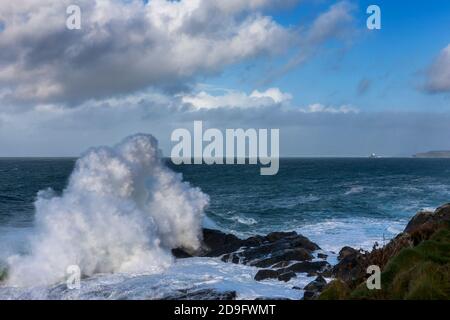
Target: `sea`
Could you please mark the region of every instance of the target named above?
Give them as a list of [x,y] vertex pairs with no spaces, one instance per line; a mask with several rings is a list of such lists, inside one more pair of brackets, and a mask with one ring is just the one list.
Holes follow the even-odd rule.
[[[183,226],[191,224],[198,234],[195,217],[200,216],[200,225],[245,237],[277,231],[295,231],[306,236],[319,245],[333,263],[340,248],[347,246],[369,250],[377,243],[381,246],[403,230],[409,219],[419,210],[433,210],[440,205],[450,201],[450,159],[384,158],[281,158],[278,175],[262,176],[258,165],[173,165],[169,159],[162,159],[158,169],[171,174],[161,177],[159,172],[148,175],[155,181],[145,187],[151,195],[151,205],[141,205],[141,195],[132,201],[126,197],[136,191],[137,180],[152,162],[146,163],[131,176],[111,150],[105,153],[95,150],[76,168],[77,158],[0,158],[0,265],[10,270],[18,280],[0,283],[0,299],[161,299],[181,290],[213,289],[218,291],[237,290],[237,299],[252,299],[260,297],[298,299],[304,294],[300,289],[314,278],[302,274],[286,283],[275,280],[255,281],[253,278],[258,268],[222,262],[219,258],[192,258],[176,260],[170,258],[164,248],[197,241],[184,236]],[[80,288],[69,290],[63,278],[56,279],[44,274],[63,261],[74,258],[91,272],[81,280]],[[130,225],[116,220],[130,212],[127,221],[139,221]],[[157,235],[148,237],[137,226],[148,223],[144,231]],[[127,259],[144,263],[123,266]],[[159,259],[161,263],[147,267],[145,263]],[[101,171],[104,164],[111,171]],[[77,252],[68,258],[67,251]],[[123,251],[113,251],[121,247],[126,243]],[[116,204],[114,198],[125,199]],[[83,188],[89,191],[80,196]],[[24,281],[29,278],[43,281]]]

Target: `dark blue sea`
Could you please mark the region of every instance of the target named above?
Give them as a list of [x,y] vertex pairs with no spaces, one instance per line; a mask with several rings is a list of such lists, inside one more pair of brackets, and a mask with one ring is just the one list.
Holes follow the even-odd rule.
[[[206,210],[205,225],[243,236],[293,230],[303,234],[319,244],[325,252],[336,253],[342,246],[347,245],[369,249],[376,242],[383,243],[401,231],[407,222],[418,210],[431,209],[450,201],[450,159],[382,158],[281,158],[279,174],[272,176],[261,176],[257,165],[233,165],[211,166],[203,165],[175,166],[166,160],[168,167],[182,174],[183,179],[209,196],[209,204]],[[172,286],[179,288],[186,286],[212,286],[223,289],[240,287],[240,298],[251,298],[262,295],[297,297],[300,293],[291,290],[293,283],[287,285],[273,282],[257,283],[252,280],[253,269],[249,267],[239,267],[212,259],[194,258],[175,264],[160,275],[147,276],[118,273],[103,276],[101,281],[95,276],[87,280],[83,290],[77,293],[48,289],[44,296],[60,298],[98,298],[99,287],[103,298],[157,298]],[[9,159],[0,159],[0,259],[6,263],[11,255],[26,254],[30,247],[26,237],[34,228],[35,209],[34,203],[40,190],[54,189],[55,195],[60,195],[67,184],[76,159]],[[42,298],[42,290],[21,290],[8,287],[0,290],[0,297],[13,298]],[[296,282],[308,280],[299,278]]]

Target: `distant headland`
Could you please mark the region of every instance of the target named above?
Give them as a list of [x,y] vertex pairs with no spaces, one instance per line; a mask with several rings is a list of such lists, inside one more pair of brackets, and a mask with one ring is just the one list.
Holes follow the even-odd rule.
[[413,156],[413,157],[418,158],[450,158],[450,151],[430,151],[428,152],[418,153],[414,155]]

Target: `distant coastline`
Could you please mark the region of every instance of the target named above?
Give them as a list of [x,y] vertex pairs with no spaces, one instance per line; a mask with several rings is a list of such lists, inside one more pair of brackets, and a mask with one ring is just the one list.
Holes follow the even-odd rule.
[[450,158],[450,151],[427,151],[429,152],[418,153],[414,155],[413,156],[413,157],[418,158]]

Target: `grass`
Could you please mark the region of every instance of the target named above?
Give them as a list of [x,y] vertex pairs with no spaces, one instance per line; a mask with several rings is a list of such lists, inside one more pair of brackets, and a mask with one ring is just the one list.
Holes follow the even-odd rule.
[[389,261],[381,275],[382,290],[368,290],[365,283],[360,284],[349,296],[354,299],[443,299],[447,300],[450,299],[450,226],[437,231],[429,240],[425,240],[415,247],[403,249],[394,257]]
[[417,246],[413,247],[404,248],[391,258],[384,267],[381,276],[382,290],[369,290],[366,285],[365,281],[361,282],[352,292],[345,283],[339,280],[332,281],[325,289],[319,297],[322,300],[355,299],[429,300],[431,299],[450,300],[450,224],[448,224],[438,230],[427,240],[420,242]]
[[350,290],[347,284],[341,280],[337,279],[332,281],[327,285],[326,289],[322,292],[318,298],[320,300],[343,300],[348,299],[350,294]]

